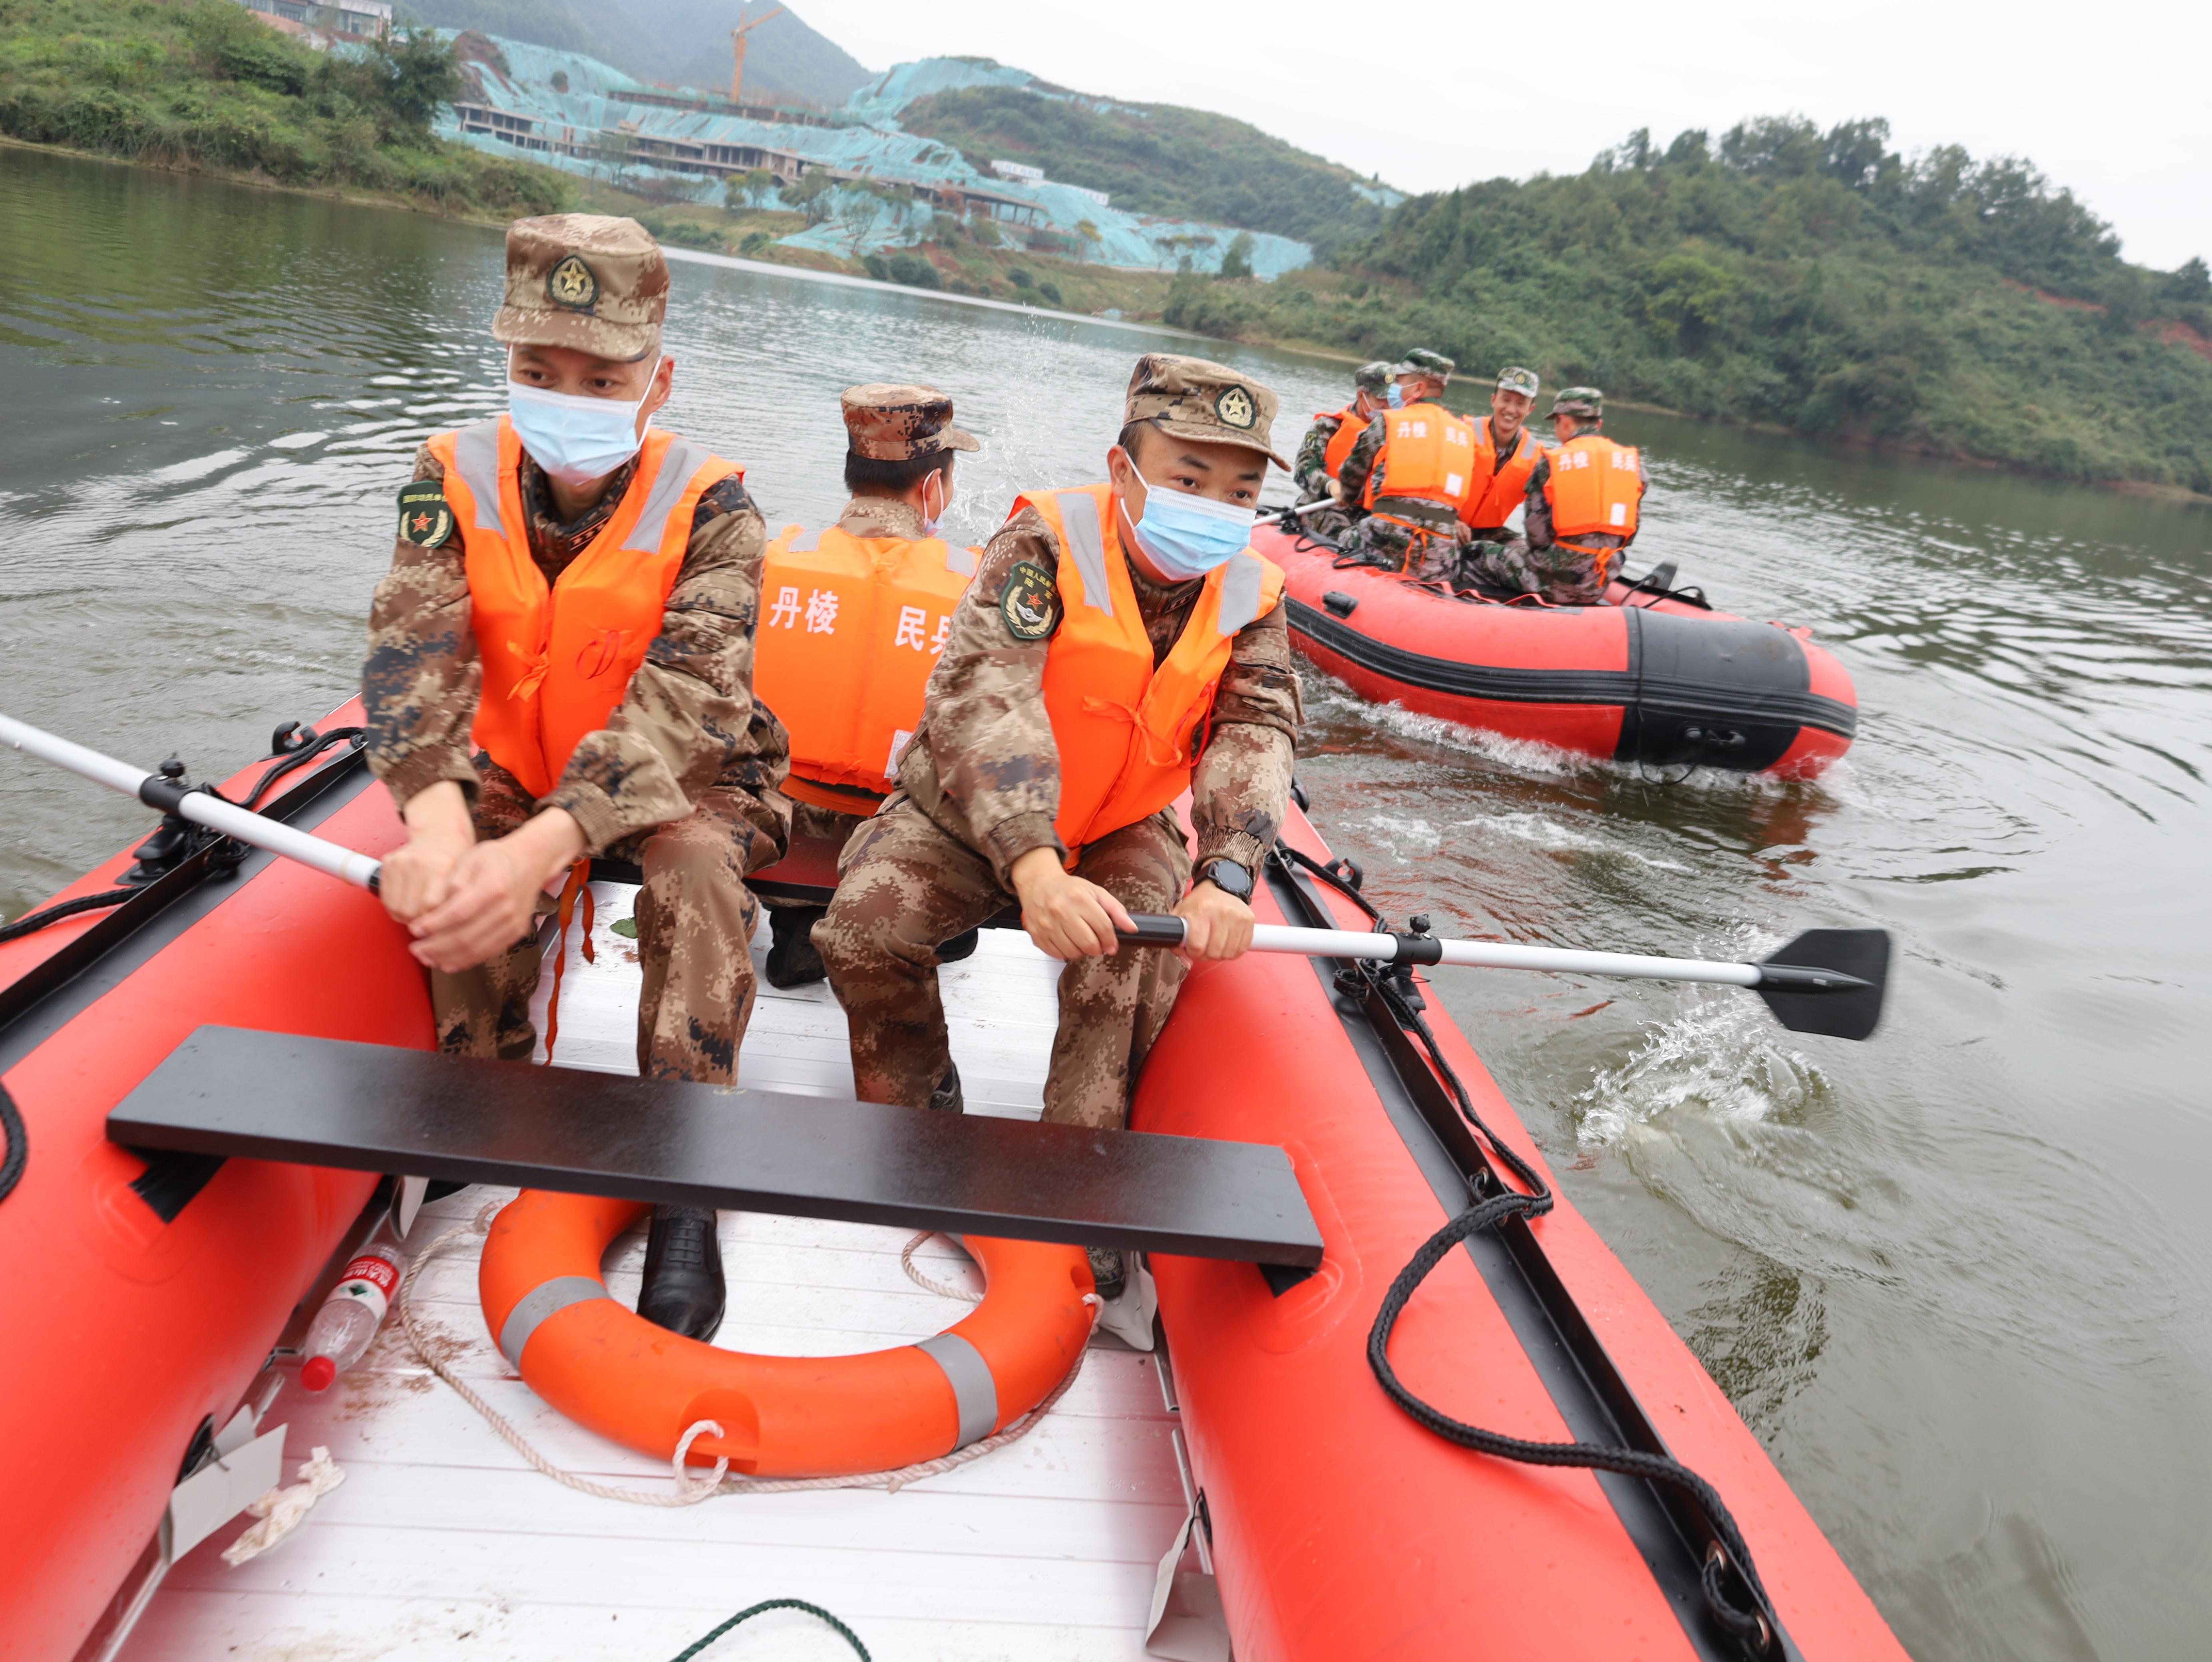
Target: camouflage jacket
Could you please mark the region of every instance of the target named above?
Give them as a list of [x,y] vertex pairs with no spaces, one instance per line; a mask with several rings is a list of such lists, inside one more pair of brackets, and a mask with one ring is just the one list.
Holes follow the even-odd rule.
[[[761,515],[735,476],[704,494],[657,635],[607,727],[582,739],[542,807],[560,806],[574,815],[593,855],[627,837],[685,816],[708,786],[737,786],[758,797],[775,787],[787,773],[787,737],[775,715],[751,698],[753,649],[764,538]],[[479,783],[470,734],[481,695],[482,667],[472,633],[462,539],[458,529],[435,549],[397,539],[391,568],[374,591],[362,678],[369,764],[401,807],[427,786],[450,778],[474,801]],[[521,484],[532,555],[550,583],[586,546],[614,510],[630,480],[625,468],[594,507],[570,525],[556,523],[544,473],[526,455]],[[414,479],[441,480],[444,470],[425,446],[416,455]]]
[[[1015,858],[1041,846],[1066,852],[1053,825],[1059,804],[1058,757],[1042,688],[1049,639],[1028,643],[1013,638],[1000,608],[1012,567],[1024,559],[1051,573],[1058,569],[1057,542],[1039,513],[1027,507],[1001,528],[984,549],[976,574],[954,612],[950,640],[929,683],[924,713],[902,762],[897,785],[944,830],[988,857],[1002,885]],[[1303,703],[1291,657],[1285,608],[1279,605],[1239,632],[1214,696],[1212,727],[1192,779],[1192,815],[1199,862],[1224,856],[1256,871],[1280,827],[1286,805]],[[1133,568],[1130,573],[1158,664],[1173,646],[1200,590],[1200,582],[1156,585]]]
[[1343,419],[1338,413],[1319,416],[1304,438],[1293,461],[1292,476],[1302,500],[1313,500],[1326,494],[1327,474],[1324,464],[1327,447],[1342,426]]

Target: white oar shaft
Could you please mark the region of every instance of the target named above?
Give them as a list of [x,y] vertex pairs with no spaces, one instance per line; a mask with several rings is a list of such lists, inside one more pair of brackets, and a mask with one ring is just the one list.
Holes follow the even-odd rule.
[[[1455,940],[1440,943],[1440,961],[1448,964],[1718,983],[1749,987],[1761,984],[1761,970],[1757,965],[1525,946],[1505,943]],[[1261,925],[1254,927],[1253,950],[1302,955],[1394,961],[1401,955],[1399,937],[1389,935]]]
[[168,782],[130,765],[3,715],[0,715],[0,742],[128,795],[148,800],[149,782],[158,795],[174,797],[174,811],[182,817],[365,889],[374,888],[380,863],[369,857],[312,835],[200,791],[175,792]]

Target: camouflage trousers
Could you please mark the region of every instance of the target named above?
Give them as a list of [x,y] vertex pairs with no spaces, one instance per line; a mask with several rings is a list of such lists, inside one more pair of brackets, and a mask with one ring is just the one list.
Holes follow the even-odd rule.
[[[812,838],[833,841],[842,849],[855,831],[867,822],[867,816],[824,808],[792,798],[791,838]],[[807,907],[812,903],[788,898],[760,896],[760,904],[771,910]]]
[[[923,1107],[951,1064],[937,978],[939,945],[994,917],[1012,901],[985,858],[939,827],[909,800],[898,796],[848,844],[836,899],[814,937],[848,1019],[856,1092],[864,1100]],[[1059,1018],[1044,1093],[1045,1120],[1115,1130],[1125,1126],[1137,1074],[1168,1016],[1187,967],[1171,952],[1134,949],[1066,964],[1059,982]],[[1179,825],[1171,810],[1108,834],[1081,849],[1076,873],[1112,893],[1131,911],[1165,913],[1179,901],[1189,879],[1190,862]]]
[[1386,516],[1370,514],[1341,542],[1345,555],[1363,556],[1365,563],[1425,581],[1449,580],[1458,570],[1462,546],[1456,529],[1431,529]]
[[1498,587],[1537,595],[1554,604],[1595,604],[1602,602],[1608,571],[1618,563],[1618,553],[1601,554],[1555,545],[1540,550],[1532,549],[1523,537],[1504,542],[1480,542],[1474,545],[1462,567],[1468,578]]
[[[724,1083],[734,1081],[738,1050],[755,1001],[756,981],[749,949],[758,913],[743,877],[779,858],[787,844],[787,804],[779,793],[763,801],[735,786],[714,786],[702,794],[690,815],[611,846],[606,858],[637,864],[645,877],[636,901],[637,947],[642,973],[636,1050],[641,1077]],[[544,955],[535,932],[487,963],[459,974],[431,973],[431,998],[441,1049],[449,1053],[526,1062],[537,1042],[529,1008],[540,978]],[[536,804],[519,780],[481,754],[476,760],[483,784],[472,814],[480,840],[507,834],[531,816]],[[554,908],[550,897],[540,903],[540,916]]]
[[[1302,529],[1306,535],[1344,546],[1357,525],[1359,517],[1356,510],[1340,505],[1298,516],[1290,523],[1293,531]],[[1303,495],[1299,506],[1319,498]]]

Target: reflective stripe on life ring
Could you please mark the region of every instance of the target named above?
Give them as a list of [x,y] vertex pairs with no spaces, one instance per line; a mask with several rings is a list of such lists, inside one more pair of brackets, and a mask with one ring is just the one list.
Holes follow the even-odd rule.
[[649,1457],[668,1459],[686,1428],[703,1420],[724,1428],[692,1442],[688,1462],[708,1466],[726,1457],[735,1471],[758,1477],[840,1476],[890,1470],[941,1457],[990,1435],[1036,1406],[1073,1368],[1091,1332],[1092,1280],[1081,1247],[969,1237],[962,1243],[984,1271],[985,1299],[952,1328],[918,1344],[835,1358],[769,1356],[717,1349],[653,1326],[607,1294],[599,1267],[608,1246],[649,1209],[639,1203],[526,1191],[495,1220],[482,1259],[478,1285],[485,1319],[501,1351],[540,1398],[576,1422]]

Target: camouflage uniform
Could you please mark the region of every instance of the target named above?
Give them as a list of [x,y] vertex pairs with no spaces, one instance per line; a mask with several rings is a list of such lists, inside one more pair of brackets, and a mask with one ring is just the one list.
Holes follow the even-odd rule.
[[[1370,474],[1376,474],[1374,500],[1363,519],[1342,543],[1346,553],[1370,564],[1426,581],[1446,579],[1457,573],[1462,549],[1463,528],[1450,507],[1421,500],[1391,498],[1389,494],[1385,422],[1378,420],[1362,433],[1339,472],[1346,500],[1358,500],[1367,493]],[[1414,349],[1394,370],[1398,376],[1423,375],[1447,384],[1455,367],[1453,360],[1425,349]]]
[[[1539,459],[1525,488],[1523,534],[1507,542],[1484,541],[1474,543],[1462,567],[1464,580],[1538,596],[1554,604],[1584,605],[1601,604],[1610,575],[1620,567],[1617,557],[1605,561],[1589,549],[1558,546],[1553,541],[1551,507],[1544,492],[1552,471],[1548,455]],[[1571,387],[1557,393],[1549,416],[1567,415],[1584,417],[1577,433],[1597,431],[1602,419],[1602,396],[1595,387]],[[1585,533],[1582,540],[1623,550],[1634,538],[1604,533]]]
[[[748,946],[757,915],[741,878],[782,856],[791,811],[780,791],[788,746],[781,725],[750,694],[763,531],[761,516],[735,476],[702,494],[659,634],[607,726],[579,742],[550,792],[534,803],[516,778],[470,743],[483,682],[459,530],[429,545],[402,535],[374,598],[363,682],[369,764],[401,807],[427,786],[450,779],[467,795],[479,839],[504,835],[546,807],[567,809],[584,834],[587,853],[635,862],[646,876],[636,913],[644,978],[637,1037],[641,1075],[728,1083],[755,992]],[[508,286],[495,337],[631,360],[656,346],[667,280],[657,247],[630,221],[562,215],[520,222],[510,232]],[[542,957],[533,937],[475,971],[430,976],[441,1048],[457,1053],[526,1060],[535,1042],[527,1010]],[[520,481],[532,557],[549,585],[592,543],[628,490],[635,462],[617,472],[597,502],[573,522],[559,522],[545,475],[525,452]],[[598,294],[596,312],[548,312],[544,296],[575,254],[586,256]],[[442,481],[444,470],[426,446],[416,456],[414,481]]]
[[[868,384],[846,388],[841,395],[841,413],[848,432],[848,458],[906,464],[946,452],[976,452],[981,447],[973,436],[951,425],[954,401],[932,386],[907,384]],[[818,954],[805,938],[827,909],[799,901],[765,898],[775,937],[766,969],[772,985],[784,988],[820,980],[824,973]],[[848,812],[793,798],[793,835],[835,841],[841,850],[885,798],[847,784],[830,785],[807,778],[802,783],[854,803]],[[931,535],[916,507],[897,495],[857,495],[848,500],[836,522],[836,528],[856,538],[921,541]]]
[[[1327,450],[1344,424],[1341,412],[1320,415],[1304,436],[1291,469],[1298,490],[1297,505],[1304,506],[1328,496]],[[1347,495],[1345,504],[1301,516],[1299,522],[1310,534],[1340,543],[1362,514],[1354,500]],[[1388,361],[1376,361],[1362,365],[1354,374],[1356,394],[1365,394],[1380,411],[1394,367]]]
[[[849,1022],[856,1088],[862,1098],[923,1107],[951,1068],[936,977],[939,943],[994,916],[1012,902],[1010,866],[1040,846],[1066,853],[1054,828],[1060,790],[1055,743],[1042,688],[1050,640],[1018,640],[1000,606],[1012,572],[1023,561],[1056,573],[1060,546],[1041,515],[1024,507],[987,544],[931,684],[921,725],[904,755],[894,796],[847,846],[837,896],[815,937]],[[1256,872],[1285,813],[1301,703],[1281,605],[1239,631],[1214,696],[1211,731],[1195,767],[1190,794],[1199,862],[1225,857]],[[1067,963],[1060,980],[1060,1019],[1044,1098],[1047,1120],[1104,1127],[1124,1125],[1135,1077],[1168,1013],[1185,967],[1171,953],[1132,950]],[[1273,396],[1217,364],[1151,355],[1139,362],[1126,409],[1176,435],[1264,450]],[[1172,809],[1102,836],[1081,848],[1074,870],[1135,911],[1167,912],[1182,899],[1193,864]],[[1158,585],[1128,568],[1158,664],[1170,652],[1200,592],[1201,581]],[[1258,420],[1241,431],[1189,412],[1226,387],[1243,388],[1258,406]]]

